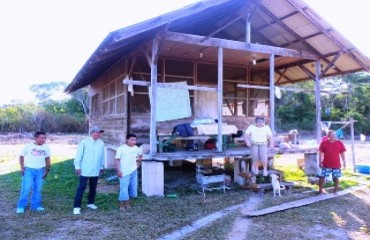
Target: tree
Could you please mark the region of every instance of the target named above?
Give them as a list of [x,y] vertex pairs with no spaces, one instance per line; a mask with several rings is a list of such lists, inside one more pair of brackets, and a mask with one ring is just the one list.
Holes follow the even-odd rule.
[[71,94],[75,100],[77,100],[81,105],[84,111],[86,117],[88,117],[89,113],[89,97],[88,88],[83,88],[71,93]]
[[309,82],[295,84],[295,88],[300,88],[307,89],[307,91],[298,93],[287,91],[283,93],[281,99],[276,101],[277,113],[277,127],[284,131],[296,128],[304,130],[313,130],[315,127],[315,97],[312,91],[309,90],[314,89],[314,85],[313,80]]
[[65,87],[66,89],[67,83],[65,82],[51,82],[49,83],[41,84],[37,84],[31,85],[30,90],[34,95],[37,100],[41,103],[52,100],[62,100],[68,98],[68,97],[64,92]]

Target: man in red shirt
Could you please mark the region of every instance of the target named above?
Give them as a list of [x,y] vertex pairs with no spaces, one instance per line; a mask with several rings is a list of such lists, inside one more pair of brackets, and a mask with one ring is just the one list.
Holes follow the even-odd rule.
[[332,175],[334,182],[334,193],[339,190],[339,179],[342,175],[341,170],[341,166],[340,157],[342,160],[344,169],[346,168],[345,153],[346,149],[344,145],[340,140],[336,140],[336,133],[331,129],[328,133],[328,139],[321,142],[319,149],[319,165],[322,169],[321,174],[319,174],[319,194],[324,192],[323,188],[325,179],[325,177]]

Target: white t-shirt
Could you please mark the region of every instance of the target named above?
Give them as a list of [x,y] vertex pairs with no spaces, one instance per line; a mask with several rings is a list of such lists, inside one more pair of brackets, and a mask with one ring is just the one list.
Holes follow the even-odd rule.
[[117,149],[115,157],[116,159],[120,159],[120,169],[122,173],[122,176],[125,176],[131,173],[137,169],[137,157],[143,154],[142,150],[137,146],[136,145],[131,147],[126,144],[125,144],[123,145],[122,145]]
[[258,127],[254,124],[252,124],[246,129],[245,133],[246,135],[250,135],[250,140],[252,144],[255,143],[260,144],[269,142],[268,141],[268,137],[270,137],[272,136],[272,132],[269,126],[267,125],[262,126],[264,127]]
[[45,167],[46,163],[45,164],[45,159],[51,155],[50,150],[48,146],[44,144],[43,145],[39,145],[32,143],[25,145],[21,152],[21,156],[25,157],[24,158],[24,166],[26,167],[33,168],[37,169]]

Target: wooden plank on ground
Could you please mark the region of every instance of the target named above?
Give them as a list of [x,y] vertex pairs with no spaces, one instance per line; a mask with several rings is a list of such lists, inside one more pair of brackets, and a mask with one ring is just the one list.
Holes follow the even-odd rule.
[[271,207],[264,209],[258,210],[251,212],[248,213],[244,216],[249,217],[255,217],[270,214],[275,212],[282,211],[289,209],[308,205],[314,203],[337,197],[350,193],[367,188],[369,186],[359,186],[351,188],[335,193],[327,194],[323,194],[312,197],[307,198],[294,201]]

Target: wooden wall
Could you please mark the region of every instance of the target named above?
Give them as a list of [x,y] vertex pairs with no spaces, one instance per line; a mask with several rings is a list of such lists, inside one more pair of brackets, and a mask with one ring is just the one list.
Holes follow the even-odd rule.
[[[116,149],[120,145],[124,143],[127,132],[128,117],[127,112],[127,88],[123,85],[122,81],[127,71],[127,64],[125,60],[122,60],[110,70],[102,75],[99,79],[90,85],[90,98],[97,97],[96,106],[91,105],[95,101],[90,101],[90,106],[91,112],[96,112],[98,114],[90,115],[90,126],[98,126],[105,131],[102,137],[108,148]],[[107,114],[105,113],[108,100],[114,105],[113,109]],[[121,112],[114,112],[119,110]],[[94,111],[93,108],[97,108]]]
[[[125,142],[125,136],[129,133],[133,133],[137,135],[138,139],[138,143],[149,143],[149,133],[150,113],[137,113],[130,112],[128,104],[128,98],[127,85],[123,85],[122,81],[130,69],[133,69],[133,76],[140,76],[140,79],[146,80],[150,74],[150,68],[148,68],[148,63],[141,58],[137,58],[136,62],[124,59],[119,62],[90,85],[90,90],[91,100],[95,97],[95,101],[91,101],[94,105],[89,108],[96,114],[90,115],[90,125],[93,126],[97,125],[104,129],[103,140],[113,149]],[[181,60],[171,62],[173,67],[181,67],[178,70],[171,69],[172,76],[165,73],[170,71],[164,68],[158,73],[162,76],[158,79],[165,79],[171,82],[176,80],[181,81],[183,78],[188,79],[191,85],[197,85],[199,73],[194,72],[191,76],[187,76],[191,69],[191,63],[183,77],[182,73],[181,66],[173,65],[178,62],[181,63]],[[253,123],[255,117],[239,116],[223,116],[223,122],[226,123],[236,125],[239,130],[245,130],[249,124]],[[175,125],[186,122],[191,123],[197,115],[193,108],[193,114],[191,118],[162,122],[157,123],[157,132],[166,132],[170,133]],[[224,74],[230,78],[224,81],[229,81],[244,82],[248,82],[251,77],[246,75],[241,78],[233,75],[232,72],[236,71],[243,72],[243,69],[239,67],[227,67],[231,68]],[[121,108],[124,112],[112,113],[113,109],[112,104],[115,104],[115,108]],[[198,101],[196,96],[192,90],[191,97],[192,101]],[[121,93],[120,99],[113,96]],[[196,103],[192,103],[192,107],[196,106]],[[131,66],[132,62],[136,63]],[[178,71],[178,75],[174,75]],[[231,79],[235,76],[235,80]],[[138,96],[135,92],[135,96]]]

